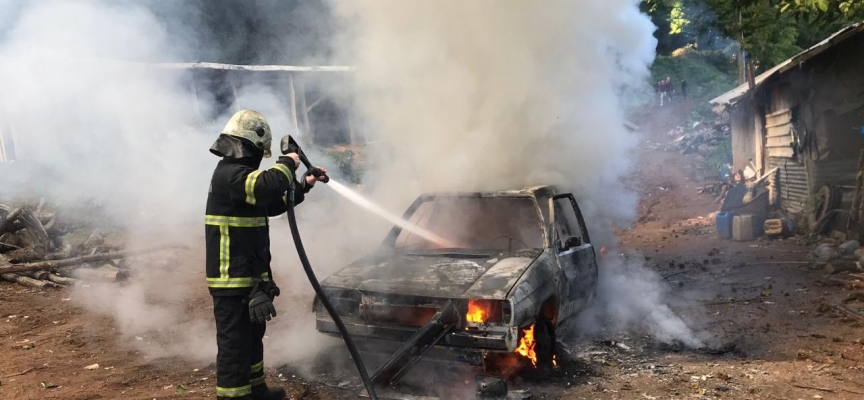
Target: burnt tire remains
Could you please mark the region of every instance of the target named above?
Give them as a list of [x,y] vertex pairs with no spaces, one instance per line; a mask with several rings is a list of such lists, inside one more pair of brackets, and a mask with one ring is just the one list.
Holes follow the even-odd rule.
[[554,325],[552,321],[540,315],[537,320],[535,326],[535,351],[537,355],[537,367],[544,369],[552,369],[556,348],[556,338]]

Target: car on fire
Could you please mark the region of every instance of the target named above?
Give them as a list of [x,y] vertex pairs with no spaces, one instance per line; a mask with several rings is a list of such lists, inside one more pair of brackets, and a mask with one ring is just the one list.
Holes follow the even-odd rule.
[[[447,303],[456,311],[455,326],[439,339],[437,346],[462,354],[461,360],[469,362],[493,353],[520,353],[536,365],[554,363],[555,334],[595,298],[598,273],[594,250],[584,220],[574,196],[548,185],[517,190],[474,193],[444,193],[422,194],[403,215],[412,227],[446,239],[444,243],[395,225],[377,250],[325,279],[322,286],[354,339],[359,343],[377,341],[402,343],[409,339]],[[329,334],[339,334],[336,326],[317,298],[314,304],[317,331]]]

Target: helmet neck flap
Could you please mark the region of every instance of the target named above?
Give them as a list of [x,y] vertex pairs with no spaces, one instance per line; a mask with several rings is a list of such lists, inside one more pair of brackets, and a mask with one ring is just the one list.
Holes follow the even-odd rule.
[[250,141],[246,139],[226,134],[221,134],[211,147],[210,152],[218,156],[226,158],[243,159],[249,159],[257,166],[261,161],[264,154],[262,150],[258,148]]

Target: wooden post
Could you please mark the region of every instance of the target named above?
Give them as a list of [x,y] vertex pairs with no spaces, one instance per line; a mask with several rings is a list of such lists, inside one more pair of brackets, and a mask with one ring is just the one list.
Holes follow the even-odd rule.
[[293,74],[289,74],[289,87],[290,111],[291,125],[294,131],[294,135],[299,133],[298,119],[297,112],[297,102],[293,77]]
[[855,190],[847,226],[847,232],[852,233],[857,233],[858,229],[860,228],[861,214],[864,209],[864,205],[862,205],[862,197],[864,189],[864,148],[859,151],[858,169],[856,176]]
[[6,126],[6,120],[5,122],[6,115],[3,111],[3,97],[0,97],[0,162],[4,162],[7,161],[7,151],[5,147],[5,138],[7,133],[5,128]]
[[0,162],[4,162],[6,161],[5,152],[5,141],[3,125],[2,121],[0,121]]
[[191,71],[191,85],[193,97],[196,113],[198,117],[199,121],[202,120],[200,104],[199,96],[195,79],[195,75],[194,71]]
[[231,86],[233,98],[233,107],[235,112],[239,111],[241,108],[239,104],[239,99],[238,97],[236,85],[233,79],[230,80]]
[[346,116],[351,144],[359,146],[365,146],[366,144],[365,136],[360,132],[357,131],[355,126],[354,119],[354,114],[349,107],[346,111]]
[[346,122],[348,126],[349,136],[349,141],[351,145],[354,145],[359,144],[356,135],[352,121],[351,115],[346,110]]
[[303,131],[307,133],[311,137],[313,135],[308,113],[305,92],[305,84],[301,78],[297,83],[298,94],[298,105],[300,114],[299,116],[301,124]]

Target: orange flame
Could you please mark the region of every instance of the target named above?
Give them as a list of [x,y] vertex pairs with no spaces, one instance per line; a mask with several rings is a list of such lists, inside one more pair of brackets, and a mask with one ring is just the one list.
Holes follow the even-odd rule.
[[[523,330],[523,336],[520,341],[519,345],[516,349],[515,352],[529,359],[535,368],[537,365],[537,355],[535,350],[536,342],[534,336],[534,330],[535,326],[533,323],[531,326]],[[554,368],[558,366],[557,359],[557,355],[553,354],[552,363]]]
[[519,346],[516,348],[515,352],[531,360],[532,365],[536,367],[537,359],[537,355],[535,351],[536,343],[534,337],[534,331],[535,325],[533,324],[528,328],[523,331],[523,337],[521,338]]
[[473,300],[469,300],[468,309],[466,316],[466,321],[474,323],[482,323],[486,321],[488,317],[485,309],[480,305],[478,301]]

